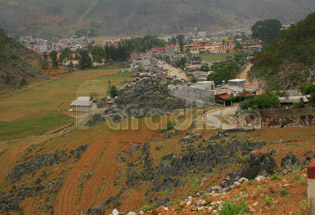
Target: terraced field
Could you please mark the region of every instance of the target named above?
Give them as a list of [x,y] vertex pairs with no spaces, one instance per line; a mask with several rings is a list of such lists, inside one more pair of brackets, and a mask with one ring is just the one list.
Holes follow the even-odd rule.
[[130,73],[120,73],[120,69],[116,68],[110,68],[106,69],[99,69],[82,71],[65,75],[56,80],[50,80],[28,87],[28,88],[0,94],[0,140],[10,140],[23,138],[36,135],[34,136],[42,135],[49,131],[54,130],[70,123],[73,123],[74,121],[67,111],[70,107],[71,102],[76,98],[77,92],[80,86],[88,81],[94,80],[99,81],[104,84],[105,92],[107,88],[108,82],[109,80],[112,85],[118,85],[122,82],[130,79]]

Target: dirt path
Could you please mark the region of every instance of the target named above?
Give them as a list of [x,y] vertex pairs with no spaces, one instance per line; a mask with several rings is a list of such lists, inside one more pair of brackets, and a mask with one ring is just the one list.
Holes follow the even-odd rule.
[[188,80],[188,78],[186,74],[182,69],[176,68],[173,66],[163,61],[159,61],[159,65],[160,65],[165,69],[168,71],[168,75],[172,77],[176,76],[176,79],[180,80],[184,79],[182,80]]
[[236,105],[234,106],[225,108],[218,110],[211,111],[207,112],[205,119],[206,126],[209,126],[222,129],[225,130],[233,129],[236,128],[236,125],[228,120],[228,117],[235,114],[237,110],[238,106]]
[[247,81],[247,86],[249,87],[253,87],[253,84],[249,81],[248,77],[248,73],[251,69],[253,65],[254,64],[248,63],[242,73],[240,73],[237,77],[237,78],[242,79],[246,79]]

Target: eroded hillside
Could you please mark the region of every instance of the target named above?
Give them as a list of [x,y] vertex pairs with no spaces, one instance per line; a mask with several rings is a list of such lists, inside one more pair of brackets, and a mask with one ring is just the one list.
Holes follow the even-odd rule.
[[290,89],[299,88],[307,83],[312,83],[315,79],[315,13],[312,13],[304,20],[296,24],[289,29],[284,31],[281,31],[275,39],[264,47],[261,52],[256,55],[255,59],[255,63],[250,73],[251,79],[262,81],[263,87],[268,90],[279,89]]
[[[270,175],[283,173],[282,158],[293,151],[300,162],[293,165],[299,167],[305,166],[307,157],[313,156],[314,132],[314,127],[296,128],[264,128],[258,131],[230,133],[207,130],[198,130],[191,128],[186,131],[179,131],[175,129],[162,134],[147,128],[143,120],[139,120],[139,130],[130,130],[112,131],[105,125],[98,125],[85,130],[77,130],[64,135],[57,135],[51,139],[31,140],[2,145],[1,157],[1,197],[4,201],[0,204],[2,213],[15,211],[27,214],[73,214],[80,211],[86,214],[101,214],[110,212],[115,208],[124,213],[131,211],[139,212],[142,208],[147,208],[172,204],[185,197],[192,196],[205,191],[210,192],[213,187],[220,185],[224,192],[230,192],[230,186],[241,177],[252,179],[261,174]],[[306,185],[298,183],[291,185],[305,191],[294,199],[301,204],[306,201]],[[253,208],[258,211],[274,210],[286,203],[279,200],[276,205],[258,206]],[[254,189],[249,184],[247,188],[240,190],[240,195],[237,190],[233,190],[229,197],[236,195],[243,197],[245,191]],[[261,184],[263,192],[252,195],[263,195],[262,200],[267,195],[274,195],[267,192],[266,185]],[[297,212],[301,209],[297,207],[290,211]],[[292,182],[280,182],[283,186]],[[193,213],[187,214],[199,214],[200,210]]]

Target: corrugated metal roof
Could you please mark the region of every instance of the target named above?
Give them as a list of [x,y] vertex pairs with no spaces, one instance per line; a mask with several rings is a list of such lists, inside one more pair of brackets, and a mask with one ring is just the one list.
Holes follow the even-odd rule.
[[281,103],[295,103],[300,102],[300,100],[302,97],[304,102],[309,102],[308,98],[306,97],[308,96],[291,96],[287,97],[279,97],[280,104]]
[[74,100],[71,104],[71,106],[77,106],[88,107],[92,106],[93,102],[94,101],[88,100],[90,101],[82,100]]

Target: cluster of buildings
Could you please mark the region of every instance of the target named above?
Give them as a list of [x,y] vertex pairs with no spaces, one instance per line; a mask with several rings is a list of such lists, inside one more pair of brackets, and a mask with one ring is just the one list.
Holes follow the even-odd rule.
[[215,86],[215,83],[212,81],[202,81],[192,84],[173,85],[169,85],[169,89],[172,96],[186,100],[190,102],[203,102],[204,105],[213,105],[216,101],[226,106],[232,105],[231,96],[241,96],[248,97],[256,95],[257,89],[253,88],[247,87],[245,79],[233,79],[221,85]]
[[[183,51],[186,53],[188,52],[192,54],[198,54],[217,53],[234,53],[236,52],[235,47],[236,47],[236,43],[228,42],[212,43],[210,44],[208,40],[202,40],[198,41],[195,41],[194,44],[186,45],[182,47]],[[166,54],[171,55],[178,54],[182,53],[181,48],[179,45],[169,45],[169,46],[152,49],[151,52],[155,54]],[[250,41],[239,42],[243,50],[251,50],[260,49],[261,45],[260,41],[248,40]]]
[[42,39],[36,38],[31,37],[33,36],[24,36],[26,37],[21,37],[19,41],[28,47],[29,49],[41,54],[49,52],[53,50],[60,52],[66,48],[70,48],[73,52],[77,50],[78,49],[82,49],[87,47],[91,42],[90,38],[85,37],[75,38],[63,39],[50,41]]

